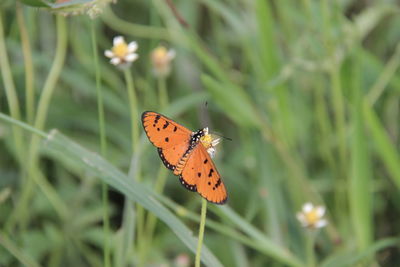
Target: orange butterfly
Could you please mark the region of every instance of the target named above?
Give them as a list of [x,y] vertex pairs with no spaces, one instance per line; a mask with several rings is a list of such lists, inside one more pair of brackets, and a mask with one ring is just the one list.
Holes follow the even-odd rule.
[[183,126],[164,116],[155,112],[147,111],[142,114],[142,123],[145,131],[151,143],[156,146],[160,157],[165,166],[178,176],[183,186],[192,191],[197,192],[204,198],[210,202],[217,204],[224,204],[227,200],[227,193],[223,182],[211,158],[210,154],[212,155],[215,151],[214,146],[220,141],[217,139],[213,139],[206,128],[193,132]]

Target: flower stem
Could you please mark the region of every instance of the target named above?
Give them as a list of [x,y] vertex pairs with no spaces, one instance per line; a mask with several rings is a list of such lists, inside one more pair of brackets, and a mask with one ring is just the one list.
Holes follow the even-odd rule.
[[[101,84],[101,75],[98,54],[95,26],[95,22],[96,21],[92,20],[91,25],[91,34],[95,72],[98,111],[99,125],[100,139],[101,153],[103,157],[106,157],[107,151],[107,144],[105,130],[104,108],[102,91]],[[106,183],[102,182],[102,191],[103,213],[103,223],[104,241],[103,256],[104,266],[107,267],[111,266],[110,257],[110,252],[109,237],[110,231],[108,211],[108,187]]]
[[159,102],[161,109],[167,108],[166,107],[168,103],[168,95],[166,85],[166,79],[164,78],[159,78],[158,81],[159,98]]
[[195,267],[200,267],[201,253],[202,246],[203,242],[204,232],[206,218],[207,204],[207,200],[203,198],[202,199],[201,215],[200,222],[199,233],[198,240],[198,244],[196,254],[195,263]]
[[[131,131],[132,151],[136,152],[139,134],[138,130],[139,124],[138,120],[137,99],[135,91],[134,83],[130,69],[126,68],[124,71],[124,74],[127,87],[129,104],[131,121]],[[136,205],[136,218],[137,222],[136,224],[137,242],[139,250],[139,261],[138,266],[143,266],[144,264],[143,259],[144,261],[144,237],[144,209],[140,205]],[[130,224],[126,224],[126,232],[131,232],[129,228],[134,227],[134,223]],[[129,217],[130,217],[132,212],[131,208],[126,209],[127,213],[123,215]],[[135,172],[135,176],[136,180],[140,181],[140,176],[139,172]],[[131,201],[126,198],[125,201]]]
[[306,240],[307,244],[306,243],[307,255],[307,266],[312,267],[316,266],[315,252],[314,248],[315,246],[315,242],[316,234],[317,232],[312,230],[308,230],[306,234],[307,234]]
[[16,11],[18,26],[21,38],[22,47],[24,59],[25,74],[26,106],[26,118],[29,124],[33,124],[34,120],[35,110],[34,101],[35,101],[34,78],[34,72],[30,42],[25,20],[24,20],[22,4],[18,0],[16,3]]
[[137,102],[137,98],[135,92],[134,84],[131,72],[129,68],[128,68],[124,70],[124,74],[127,86],[129,104],[131,121],[131,129],[132,147],[132,151],[135,151],[137,142],[138,140],[138,121]]

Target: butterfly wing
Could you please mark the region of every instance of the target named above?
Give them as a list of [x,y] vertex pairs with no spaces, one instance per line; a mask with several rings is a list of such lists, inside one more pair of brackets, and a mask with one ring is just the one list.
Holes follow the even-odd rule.
[[216,168],[210,156],[207,152],[204,146],[200,143],[194,149],[189,156],[185,166],[182,172],[179,177],[182,184],[188,189],[192,191],[196,191],[204,198],[210,202],[217,204],[224,204],[227,200],[227,192],[224,184],[219,173]]
[[142,124],[147,135],[151,143],[158,148],[158,153],[164,164],[168,169],[173,170],[188,149],[192,131],[164,116],[155,112],[147,111],[142,114]]

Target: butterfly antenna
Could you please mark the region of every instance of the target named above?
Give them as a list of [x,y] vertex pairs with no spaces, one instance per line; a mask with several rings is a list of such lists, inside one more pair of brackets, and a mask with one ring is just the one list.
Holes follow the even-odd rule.
[[227,137],[217,134],[214,134],[217,136],[229,141],[233,141],[231,138]]

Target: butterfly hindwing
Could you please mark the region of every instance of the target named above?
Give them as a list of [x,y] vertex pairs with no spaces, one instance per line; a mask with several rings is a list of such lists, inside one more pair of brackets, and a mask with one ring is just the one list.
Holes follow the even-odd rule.
[[220,175],[217,170],[210,156],[202,144],[198,144],[191,153],[183,170],[180,176],[181,183],[188,189],[192,191],[196,191],[203,197],[209,201],[216,204],[224,204],[227,200],[227,194],[226,189]]
[[158,148],[158,152],[163,163],[168,169],[173,170],[188,149],[191,135],[191,131],[183,126],[164,116],[155,112],[147,111],[142,114],[142,123],[149,140]]

